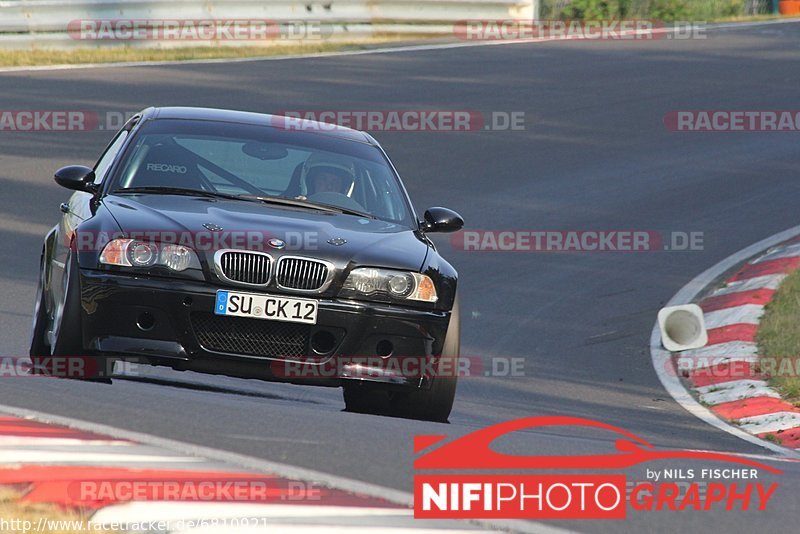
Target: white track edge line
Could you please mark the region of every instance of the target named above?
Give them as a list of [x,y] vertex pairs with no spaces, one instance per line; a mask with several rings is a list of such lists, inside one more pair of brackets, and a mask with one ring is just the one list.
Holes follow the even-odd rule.
[[[292,466],[258,458],[133,431],[121,429],[107,425],[1,404],[0,412],[23,418],[31,418],[44,422],[97,433],[180,452],[187,455],[201,457],[208,460],[215,460],[287,478],[309,481],[319,482],[331,488],[383,499],[390,502],[407,506],[413,506],[413,494],[374,484],[355,480],[305,468]],[[479,526],[516,532],[535,534],[572,534],[577,532],[533,521],[519,520],[463,520]]]
[[[671,373],[666,370],[672,368],[671,353],[661,347],[659,326],[657,320],[652,330],[650,342],[651,358],[654,369],[663,386],[676,402],[689,412],[711,426],[733,435],[750,443],[777,453],[784,457],[800,459],[800,452],[763,440],[732,425],[716,416],[712,411],[700,404],[682,384],[677,373]],[[754,256],[790,239],[800,234],[800,226],[795,226],[759,241],[729,256],[698,275],[678,291],[664,306],[671,306],[690,303],[712,283],[723,274]]]

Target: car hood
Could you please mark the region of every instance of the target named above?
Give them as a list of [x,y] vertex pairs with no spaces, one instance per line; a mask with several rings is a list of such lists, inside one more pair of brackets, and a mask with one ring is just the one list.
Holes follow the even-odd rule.
[[[425,262],[428,246],[408,227],[389,222],[344,214],[316,211],[300,208],[273,206],[256,202],[171,195],[131,194],[105,196],[104,203],[125,233],[155,232],[156,239],[192,239],[199,253],[209,259],[218,248],[238,248],[264,250],[276,258],[284,254],[296,254],[332,261],[340,270],[355,265],[374,266],[419,271]],[[270,238],[278,238],[286,243],[285,248],[278,250],[267,245]]]

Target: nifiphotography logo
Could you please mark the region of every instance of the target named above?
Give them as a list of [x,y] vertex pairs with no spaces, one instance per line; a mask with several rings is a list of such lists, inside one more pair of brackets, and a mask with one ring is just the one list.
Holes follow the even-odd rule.
[[[415,436],[415,454],[433,448],[418,456],[414,463],[414,517],[421,519],[625,519],[629,507],[637,511],[669,510],[673,512],[723,510],[763,511],[780,484],[758,481],[761,471],[781,475],[780,470],[752,460],[730,454],[688,450],[658,450],[648,442],[620,428],[590,419],[558,416],[524,418],[493,425],[438,446],[447,436]],[[490,447],[499,438],[516,431],[534,429],[540,427],[569,427],[610,431],[618,434],[614,453],[571,456],[517,456],[500,453]],[[704,461],[703,468],[684,468],[672,465],[668,468],[646,469],[646,481],[629,482],[624,470],[649,462],[673,461]],[[547,474],[521,474],[516,471],[545,470]],[[586,469],[597,473],[581,474]],[[419,471],[436,471],[420,475]],[[553,473],[560,470],[571,473]]]

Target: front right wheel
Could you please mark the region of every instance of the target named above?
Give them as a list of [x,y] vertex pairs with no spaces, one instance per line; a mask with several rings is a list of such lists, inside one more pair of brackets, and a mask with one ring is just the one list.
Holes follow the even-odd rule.
[[44,261],[44,253],[43,251],[40,266],[39,281],[37,287],[37,295],[34,309],[32,329],[29,353],[30,357],[37,357],[50,354],[50,349],[48,337],[48,331],[50,324],[50,319],[46,304],[46,273]]
[[99,369],[103,359],[85,355],[82,344],[81,300],[80,290],[79,269],[76,253],[71,249],[66,258],[62,289],[63,301],[55,304],[51,317],[46,308],[44,259],[40,271],[40,278],[35,307],[30,350],[32,365],[32,374],[63,378],[68,378],[111,383],[109,379],[103,376]]
[[68,253],[65,263],[65,271],[63,277],[63,302],[55,306],[53,321],[53,342],[51,348],[51,355],[56,356],[78,356],[83,352],[82,341],[81,303],[79,273],[77,254],[71,249]]

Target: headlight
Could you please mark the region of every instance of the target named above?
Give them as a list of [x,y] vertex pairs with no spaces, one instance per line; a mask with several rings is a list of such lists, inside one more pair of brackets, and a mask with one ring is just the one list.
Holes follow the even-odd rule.
[[388,296],[394,299],[428,302],[436,302],[438,298],[434,284],[430,277],[424,274],[373,268],[357,268],[351,271],[340,292],[340,296],[366,297],[373,296],[384,297]]
[[[192,266],[193,260],[197,260],[197,257],[193,250],[185,246],[172,244],[169,244],[162,247],[160,255],[160,260],[162,264],[175,271],[183,271]],[[199,260],[195,264],[199,269]]]
[[182,245],[172,244],[160,245],[156,243],[127,239],[114,239],[107,244],[100,255],[99,261],[103,264],[130,267],[137,267],[144,268],[158,265],[166,267],[173,271],[180,272],[190,268],[200,269],[200,262],[195,252],[190,248]]
[[158,250],[155,244],[143,242],[135,242],[130,243],[128,249],[128,257],[133,266],[140,267],[149,267],[155,264],[158,259]]

